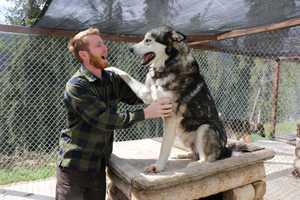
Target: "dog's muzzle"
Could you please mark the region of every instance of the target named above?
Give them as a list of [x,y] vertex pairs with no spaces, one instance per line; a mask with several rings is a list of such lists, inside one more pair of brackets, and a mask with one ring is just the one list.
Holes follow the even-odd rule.
[[133,47],[130,47],[129,50],[131,53],[134,53],[134,51]]

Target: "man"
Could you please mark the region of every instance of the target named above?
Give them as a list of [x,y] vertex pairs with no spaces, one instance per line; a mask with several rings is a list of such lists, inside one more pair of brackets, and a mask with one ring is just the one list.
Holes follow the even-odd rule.
[[58,159],[56,194],[56,200],[104,200],[106,191],[105,170],[112,151],[113,135],[113,129],[126,128],[137,122],[147,119],[161,117],[167,117],[171,114],[172,106],[169,99],[160,99],[143,109],[132,112],[117,113],[117,103],[121,101],[130,104],[142,103],[120,77],[112,72],[103,70],[108,66],[107,55],[107,49],[99,33],[99,29],[90,28],[75,35],[70,41],[68,46],[69,50],[82,64],[80,70],[67,82],[64,94],[64,101],[67,112],[67,129],[63,130],[59,142],[60,145]]

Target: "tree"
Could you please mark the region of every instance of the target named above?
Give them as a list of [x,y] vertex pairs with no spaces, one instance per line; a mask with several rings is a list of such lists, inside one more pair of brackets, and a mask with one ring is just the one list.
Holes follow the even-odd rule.
[[6,18],[10,24],[16,25],[20,25],[24,26],[31,25],[36,21],[39,16],[41,12],[43,7],[45,4],[47,0],[6,0],[9,2],[14,2],[14,6],[10,9],[8,10],[8,14]]

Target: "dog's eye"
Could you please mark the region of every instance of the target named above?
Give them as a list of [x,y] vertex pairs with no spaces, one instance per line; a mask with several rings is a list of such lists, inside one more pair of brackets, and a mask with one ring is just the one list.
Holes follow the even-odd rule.
[[150,39],[146,39],[145,42],[149,43],[149,42],[153,41]]

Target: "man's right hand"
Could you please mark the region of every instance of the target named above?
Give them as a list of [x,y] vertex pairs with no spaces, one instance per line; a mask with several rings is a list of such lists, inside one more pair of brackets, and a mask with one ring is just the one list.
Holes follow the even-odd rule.
[[162,117],[170,117],[172,113],[172,106],[171,99],[169,98],[163,97],[153,102],[148,106],[144,109],[145,119],[157,118]]

